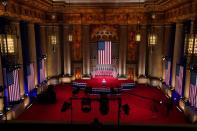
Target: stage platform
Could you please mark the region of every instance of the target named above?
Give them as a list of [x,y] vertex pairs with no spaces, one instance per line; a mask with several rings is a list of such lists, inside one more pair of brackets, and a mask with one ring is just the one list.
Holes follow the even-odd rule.
[[120,92],[122,90],[128,90],[134,87],[135,85],[134,81],[130,80],[118,80],[118,78],[108,77],[104,77],[98,76],[100,77],[96,77],[89,80],[84,80],[82,79],[73,81],[72,83],[72,87],[76,89],[76,88],[79,89],[88,89],[86,88],[90,89],[93,94],[102,93],[109,93]]

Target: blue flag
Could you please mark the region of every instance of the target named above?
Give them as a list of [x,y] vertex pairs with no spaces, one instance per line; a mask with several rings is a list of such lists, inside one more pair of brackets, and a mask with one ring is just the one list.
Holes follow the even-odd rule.
[[7,75],[7,83],[9,87],[11,85],[14,84],[14,79],[13,72],[9,72],[8,70]]
[[27,70],[27,76],[31,74],[30,64],[29,65],[28,64],[26,68]]
[[196,85],[196,81],[197,73],[192,72],[191,75],[191,84],[195,86]]
[[105,48],[105,42],[103,41],[99,41],[98,44],[98,50],[104,50]]

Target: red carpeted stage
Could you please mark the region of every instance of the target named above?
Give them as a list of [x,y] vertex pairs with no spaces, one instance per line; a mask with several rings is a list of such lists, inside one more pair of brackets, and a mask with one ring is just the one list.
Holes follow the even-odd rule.
[[117,78],[112,77],[108,76],[98,76],[88,80],[80,79],[81,80],[76,80],[72,83],[72,87],[78,90],[79,89],[85,89],[92,90],[88,93],[93,94],[108,93],[115,94],[113,93],[118,94],[123,90],[127,90],[133,88],[135,85],[134,81],[130,80],[120,80]]
[[[87,87],[96,88],[104,87],[107,88],[119,88],[124,84],[130,83],[134,83],[134,81],[130,80],[118,80],[118,78],[109,77],[103,76],[104,77],[101,76],[97,77],[96,77],[89,80],[84,80],[82,79],[73,81],[79,84],[81,83],[85,83],[88,85],[86,85]],[[107,82],[103,83],[103,81],[104,80]]]

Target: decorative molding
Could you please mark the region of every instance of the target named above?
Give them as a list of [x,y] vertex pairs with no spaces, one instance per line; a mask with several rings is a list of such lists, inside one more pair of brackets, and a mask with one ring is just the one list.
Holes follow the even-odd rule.
[[51,23],[51,13],[55,13],[57,17],[54,21],[57,23],[83,24],[87,25],[92,24],[117,24],[122,25],[133,24],[137,24],[138,18],[142,24],[147,24],[149,19],[149,14],[155,9],[156,14],[156,18],[155,23],[159,23],[163,24],[168,23],[173,23],[179,21],[191,20],[197,18],[197,4],[196,0],[159,0],[154,3],[153,0],[149,0],[140,4],[142,5],[139,7],[138,3],[126,3],[114,4],[104,3],[98,4],[92,3],[86,4],[72,3],[68,9],[68,3],[62,2],[53,2],[50,0],[9,0],[9,4],[6,6],[7,10],[5,13],[3,5],[0,5],[0,16],[9,17],[13,19],[35,22],[34,23]]

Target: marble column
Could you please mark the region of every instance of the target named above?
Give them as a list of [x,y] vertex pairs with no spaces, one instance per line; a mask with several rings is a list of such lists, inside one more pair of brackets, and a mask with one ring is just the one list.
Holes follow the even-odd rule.
[[127,36],[128,32],[128,28],[127,25],[120,25],[120,43],[119,58],[119,75],[126,75],[126,61],[127,53],[127,49],[128,35]]
[[24,96],[25,92],[24,87],[24,75],[23,62],[22,45],[21,40],[20,27],[20,23],[18,22],[14,22],[12,23],[16,26],[17,32],[17,40],[16,38],[18,45],[18,51],[17,49],[18,53],[18,59],[17,63],[21,64],[20,65],[19,76],[20,92],[21,97]]
[[60,71],[61,75],[64,75],[64,48],[65,44],[63,43],[65,43],[64,38],[65,37],[64,32],[64,24],[60,24],[59,27],[59,41],[60,47],[59,45],[60,51],[59,49],[60,53],[60,68],[61,70]]
[[142,38],[140,43],[139,41],[139,50],[138,54],[139,52],[138,56],[139,54],[138,69],[138,75],[145,75],[145,71],[146,65],[145,67],[146,59],[146,47],[147,41],[147,37],[146,33],[147,35],[147,30],[146,26],[142,26],[141,32],[141,36]]
[[82,42],[83,56],[83,74],[90,74],[90,53],[89,48],[90,50],[89,43],[89,25],[83,25],[82,28]]
[[[191,61],[187,58],[186,74],[185,81],[185,86],[183,87],[184,89],[184,97],[185,99],[189,99],[189,95],[190,83],[190,74],[191,76],[190,67],[190,62],[188,61]],[[191,20],[190,33],[191,34],[193,34],[194,26],[194,20]]]
[[176,88],[175,87],[175,83],[176,71],[176,65],[180,63],[181,59],[181,54],[183,39],[183,32],[184,34],[183,29],[183,23],[176,23],[175,39],[174,47],[173,56],[172,72],[172,87]]
[[41,42],[40,41],[42,53],[44,55],[46,55],[47,52],[46,45],[47,47],[46,43],[47,45],[46,31],[46,26],[42,25],[40,27],[40,36],[41,40],[40,38]]
[[69,29],[69,25],[64,25],[64,29],[63,33],[65,37],[64,36],[64,41],[65,43],[63,47],[64,47],[64,74],[71,74],[71,53],[70,55],[71,51],[70,53],[71,47],[71,42],[68,41]]
[[[41,46],[39,47],[41,47],[42,55],[46,55],[47,53],[47,43],[46,30],[46,26],[42,25],[40,27],[40,36],[41,40],[40,38],[41,43],[40,41]],[[45,70],[45,75],[47,79],[47,70]],[[46,60],[45,63],[45,69],[47,69],[46,66]]]
[[56,37],[56,43],[57,44],[53,45],[48,41],[47,48],[47,71],[48,75],[46,76],[50,77],[57,76],[61,74],[61,65],[60,50],[60,43],[59,30],[58,25],[54,25],[52,28],[52,26],[48,26],[47,29],[47,37],[49,37],[52,33],[50,32],[54,32],[53,36],[54,34]]
[[35,34],[35,30],[34,25],[33,23],[28,23],[28,37],[29,51],[29,61],[34,64],[34,68],[35,80],[35,85],[39,84],[38,83],[37,72],[37,63],[36,48]]
[[166,60],[166,56],[168,58],[172,58],[172,49],[173,41],[172,43],[173,39],[173,35],[174,37],[173,32],[173,28],[171,24],[168,24],[164,25],[164,40],[162,48],[163,47],[162,53],[165,58],[163,61],[163,74],[162,76],[164,80],[165,78],[165,63],[167,59]]

